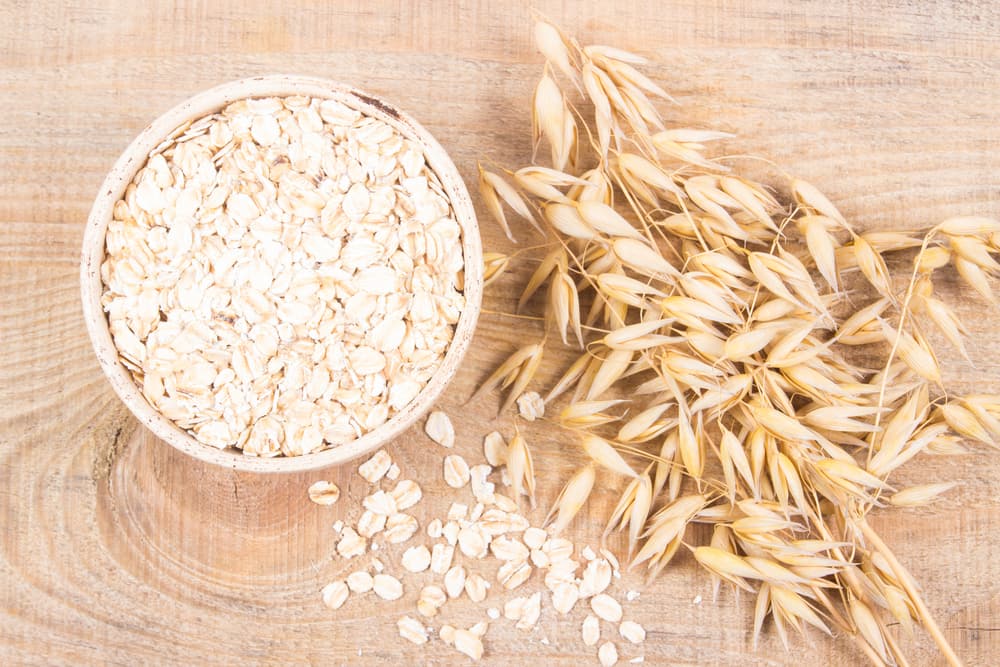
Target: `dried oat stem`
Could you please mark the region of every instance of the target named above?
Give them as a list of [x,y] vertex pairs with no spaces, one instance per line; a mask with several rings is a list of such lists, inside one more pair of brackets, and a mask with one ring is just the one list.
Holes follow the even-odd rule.
[[962,662],[953,649],[923,601],[909,573],[899,562],[892,551],[872,528],[865,519],[861,519],[857,525],[876,550],[883,555],[888,562],[916,608],[923,624],[938,646],[942,654],[952,666],[960,666]]

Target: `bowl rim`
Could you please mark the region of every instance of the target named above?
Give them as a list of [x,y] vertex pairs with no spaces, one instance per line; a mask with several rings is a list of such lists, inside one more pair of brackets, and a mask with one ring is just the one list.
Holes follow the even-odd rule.
[[[88,334],[101,367],[111,386],[135,417],[155,435],[178,450],[201,461],[241,471],[278,473],[310,471],[346,463],[389,443],[427,413],[455,375],[469,347],[480,312],[483,287],[482,248],[475,211],[468,190],[451,158],[425,128],[401,110],[352,86],[324,78],[294,75],[267,75],[231,81],[197,93],[166,111],[139,133],[119,157],[104,180],[88,216],[83,239],[80,270],[82,306]],[[429,166],[440,179],[462,231],[465,303],[445,357],[437,371],[414,400],[382,425],[348,443],[301,456],[254,457],[230,448],[218,449],[202,443],[158,412],[143,396],[128,371],[119,360],[100,301],[103,290],[100,269],[105,256],[105,236],[115,206],[140,168],[148,161],[149,153],[181,125],[213,113],[234,101],[247,98],[293,96],[297,95],[334,99],[385,122],[421,146]]]

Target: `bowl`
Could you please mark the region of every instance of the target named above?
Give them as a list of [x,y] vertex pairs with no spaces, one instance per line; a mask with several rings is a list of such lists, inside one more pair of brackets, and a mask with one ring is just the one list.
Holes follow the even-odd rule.
[[[160,116],[140,133],[119,158],[104,181],[90,213],[84,235],[81,263],[81,296],[87,331],[102,369],[116,393],[136,418],[159,438],[184,453],[202,461],[242,471],[267,472],[300,472],[341,464],[371,452],[393,440],[429,410],[456,373],[470,343],[480,310],[483,285],[481,244],[474,209],[464,183],[451,159],[430,133],[402,111],[381,100],[344,84],[320,78],[281,75],[258,77],[226,83],[193,96]],[[284,97],[297,95],[336,100],[382,121],[422,147],[427,165],[440,179],[462,231],[465,306],[454,329],[452,341],[437,371],[412,401],[384,423],[352,441],[302,456],[254,457],[233,448],[219,449],[202,443],[160,413],[145,399],[118,355],[110,333],[108,320],[100,302],[103,288],[100,270],[105,257],[105,237],[115,203],[122,197],[129,183],[146,163],[149,153],[184,123],[209,115],[242,98]]]

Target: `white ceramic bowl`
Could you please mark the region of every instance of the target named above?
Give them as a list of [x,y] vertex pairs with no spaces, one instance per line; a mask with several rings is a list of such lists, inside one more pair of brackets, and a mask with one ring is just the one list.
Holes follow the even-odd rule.
[[[480,310],[483,284],[481,244],[474,209],[465,186],[455,166],[436,140],[413,119],[385,102],[348,86],[325,79],[294,76],[267,76],[234,81],[197,94],[162,115],[140,133],[119,158],[102,185],[89,216],[84,237],[81,266],[81,284],[83,307],[87,329],[101,366],[116,393],[141,423],[164,441],[197,459],[239,470],[263,472],[287,472],[311,470],[339,464],[369,453],[395,438],[428,411],[455,374],[471,340]],[[126,368],[120,363],[100,301],[103,290],[100,268],[105,256],[105,237],[115,204],[156,147],[178,126],[216,112],[233,101],[246,98],[297,95],[334,99],[385,122],[422,147],[428,164],[443,184],[463,233],[465,307],[455,328],[453,341],[438,371],[410,404],[377,428],[348,443],[303,456],[264,458],[248,456],[233,448],[222,450],[203,444],[162,415],[143,396]]]

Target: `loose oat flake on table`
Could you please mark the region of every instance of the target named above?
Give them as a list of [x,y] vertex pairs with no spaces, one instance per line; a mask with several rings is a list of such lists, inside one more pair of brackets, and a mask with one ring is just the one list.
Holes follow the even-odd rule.
[[[374,460],[380,470],[394,465],[384,449],[356,469],[372,491],[347,511],[356,517],[354,525],[337,522],[333,528],[341,537],[336,546],[338,577],[322,589],[321,597],[333,611],[344,605],[351,593],[362,594],[371,591],[385,603],[397,602],[410,589],[419,591],[413,604],[417,615],[398,618],[397,629],[400,637],[417,645],[440,640],[475,661],[487,654],[491,620],[510,624],[515,630],[548,646],[549,640],[540,631],[543,611],[551,606],[562,618],[570,615],[579,599],[593,598],[590,603],[613,632],[637,646],[647,637],[643,626],[632,620],[622,621],[621,593],[611,580],[621,578],[618,562],[608,550],[579,546],[538,526],[531,526],[518,503],[494,489],[487,495],[472,484],[448,485],[455,495],[443,515],[426,521],[427,543],[421,535],[413,545],[417,520],[411,516],[412,529],[400,537],[389,534],[389,523],[362,531],[374,515],[372,498],[398,497],[377,487],[385,481],[372,471]],[[452,624],[456,607],[465,606],[466,597],[486,617],[465,630]],[[590,615],[581,628],[584,646],[596,645],[600,632],[598,617]],[[451,449],[485,457],[479,446],[481,436],[466,438],[456,436]],[[502,471],[487,463],[474,463],[483,484],[496,485],[488,479],[502,477]],[[613,656],[618,661],[618,650],[610,640],[594,652],[595,661],[605,663]],[[457,456],[432,447],[429,453],[440,452],[443,478],[450,474],[444,462]],[[411,511],[424,515],[423,493],[413,495]],[[384,548],[387,565],[371,554]],[[373,577],[361,562],[367,557],[376,573]],[[404,479],[396,487],[419,488],[415,483]],[[427,423],[448,418],[441,413],[427,418]],[[513,491],[513,479],[499,484]],[[629,661],[643,661],[641,652]],[[633,646],[623,650],[630,652],[642,650]],[[506,461],[507,453],[493,452]],[[397,512],[390,519],[407,516]],[[341,548],[346,539],[350,548]],[[545,587],[551,595],[542,596]],[[345,581],[340,579],[348,569]]]
[[441,183],[425,161],[421,148],[389,125],[337,101],[303,97],[243,99],[176,131],[152,153],[116,206],[106,237],[107,258],[102,267],[103,303],[115,345],[148,402],[202,443],[215,447],[235,447],[255,456],[300,455],[347,442],[383,424],[416,397],[442,362],[463,305],[461,232]]

